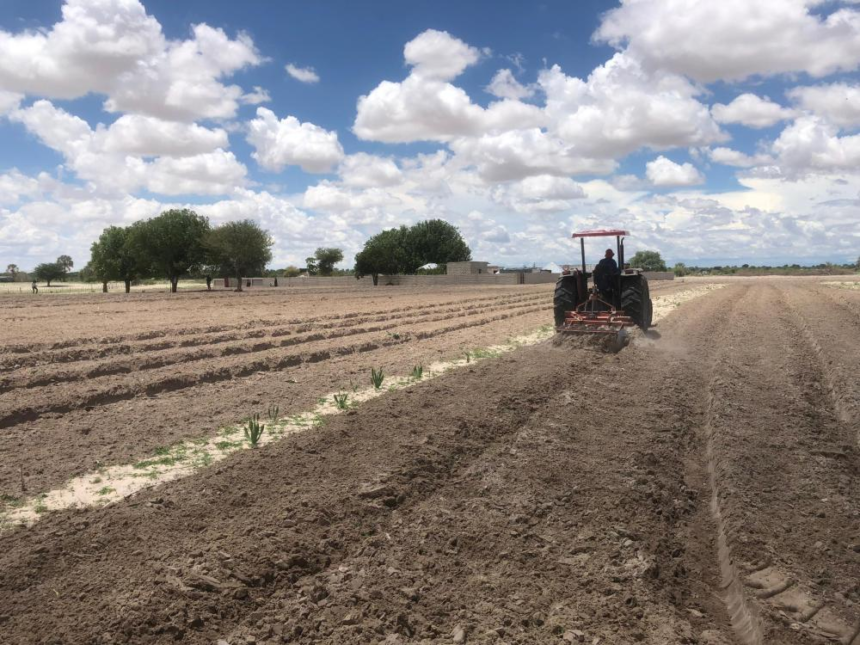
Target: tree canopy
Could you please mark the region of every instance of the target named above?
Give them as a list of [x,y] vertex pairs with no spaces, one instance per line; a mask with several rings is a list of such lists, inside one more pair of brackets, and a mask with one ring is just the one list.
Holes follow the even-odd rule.
[[19,272],[19,267],[15,264],[8,264],[6,270],[6,272],[12,276],[13,281]]
[[666,271],[667,267],[659,252],[655,251],[646,250],[637,252],[629,261],[631,268],[640,268],[646,271]]
[[37,265],[33,272],[35,279],[45,281],[48,287],[50,287],[51,281],[63,278],[66,274],[66,270],[63,266],[56,262],[52,263],[45,263]]
[[334,269],[334,265],[343,260],[343,253],[341,249],[332,247],[330,248],[321,247],[316,249],[314,256],[316,263],[316,268],[321,276],[331,276]]
[[124,282],[126,293],[130,292],[131,281],[139,277],[141,260],[138,250],[132,245],[131,240],[136,225],[129,228],[112,226],[104,230],[97,241],[91,245],[91,260],[88,266],[97,279],[105,283],[115,280]]
[[428,263],[445,264],[451,262],[471,260],[471,251],[456,227],[442,220],[435,219],[420,222],[410,227],[402,226],[397,229],[390,229],[371,237],[365,244],[363,250],[356,255],[355,273],[357,277],[372,275],[375,283],[379,274],[413,274],[422,266]]
[[72,259],[69,255],[62,255],[57,258],[56,264],[61,267],[64,273],[69,273],[70,269],[74,267],[74,263]]
[[164,276],[171,282],[171,292],[176,292],[179,277],[203,265],[206,259],[206,249],[203,242],[210,229],[208,219],[188,209],[173,209],[163,212],[159,216],[139,223],[133,228],[130,243],[141,262],[144,273]]
[[410,265],[405,272],[413,273],[420,267],[428,263],[445,264],[449,262],[466,261],[471,260],[471,251],[456,227],[443,220],[434,219],[419,222],[408,229],[407,244]]
[[394,274],[407,272],[409,264],[409,258],[406,246],[409,228],[402,226],[400,228],[385,230],[369,238],[364,247],[355,257],[355,273],[356,277],[371,275],[375,285],[380,274]]
[[262,274],[266,265],[272,258],[271,248],[274,243],[269,233],[261,228],[253,220],[245,220],[234,222],[228,222],[209,231],[205,238],[205,247],[209,263],[220,268],[222,272],[236,277],[238,281],[238,291],[242,291],[242,278],[249,275]]

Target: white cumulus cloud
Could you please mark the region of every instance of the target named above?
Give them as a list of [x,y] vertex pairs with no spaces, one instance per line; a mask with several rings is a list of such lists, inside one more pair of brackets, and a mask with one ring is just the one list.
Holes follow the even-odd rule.
[[691,186],[704,183],[705,179],[699,171],[690,163],[678,164],[661,155],[654,160],[646,163],[646,175],[649,181],[655,186],[661,187],[678,186]]
[[787,95],[802,108],[824,118],[840,127],[849,128],[860,126],[860,87],[856,84],[834,83],[815,86],[797,87],[788,91]]
[[166,39],[157,20],[148,15],[139,0],[66,0],[62,8],[62,19],[48,30],[11,33],[0,29],[0,84],[6,91],[52,98],[71,99],[93,92],[108,95],[104,106],[108,111],[137,112],[169,119],[228,118],[234,115],[243,93],[239,86],[223,84],[223,79],[243,68],[263,62],[250,38],[243,34],[232,40],[221,30],[202,24],[193,26],[191,39],[173,41]]
[[642,60],[648,67],[686,75],[699,81],[740,80],[757,75],[765,76],[784,73],[803,72],[819,77],[836,72],[856,70],[860,64],[860,12],[845,6],[827,14],[814,12],[822,3],[818,0],[622,0],[621,6],[607,12],[594,36],[597,41],[609,43],[617,47],[626,46],[628,52]]
[[506,99],[520,100],[533,96],[535,92],[534,88],[522,85],[514,76],[510,69],[500,69],[494,76],[489,85],[485,88],[487,92],[499,98]]
[[265,169],[276,172],[288,165],[300,166],[305,172],[318,173],[327,172],[343,158],[344,154],[336,132],[326,130],[309,122],[302,123],[292,115],[279,120],[273,111],[263,108],[257,108],[257,118],[249,122],[247,140],[256,149],[252,156]]
[[751,93],[743,93],[727,104],[715,104],[712,108],[713,117],[720,123],[737,123],[754,128],[762,128],[771,126],[779,122],[793,117],[795,112],[778,104],[765,97],[763,98]]
[[320,78],[312,67],[306,67],[304,68],[297,66],[292,63],[285,64],[285,69],[291,77],[303,83],[310,84],[314,84],[319,82]]

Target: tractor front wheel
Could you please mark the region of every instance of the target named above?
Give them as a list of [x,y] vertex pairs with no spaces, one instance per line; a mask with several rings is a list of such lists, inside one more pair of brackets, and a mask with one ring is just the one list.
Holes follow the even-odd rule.
[[558,327],[564,323],[566,312],[575,310],[578,303],[578,294],[576,276],[564,276],[557,281],[554,294],[554,312],[555,326]]
[[625,280],[622,286],[621,301],[621,306],[624,312],[634,320],[635,324],[645,331],[652,325],[652,304],[647,279],[643,276],[636,276],[636,278]]

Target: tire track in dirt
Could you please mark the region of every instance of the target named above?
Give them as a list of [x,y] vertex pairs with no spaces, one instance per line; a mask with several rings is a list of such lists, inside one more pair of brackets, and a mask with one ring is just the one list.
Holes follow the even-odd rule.
[[[402,328],[405,322],[410,326],[502,311],[515,311],[519,308],[545,301],[545,299],[529,298],[485,306],[474,306],[433,310],[416,315],[412,313],[351,319],[345,322],[333,322],[322,324],[304,324],[291,331],[286,328],[276,328],[267,333],[260,331],[250,332],[245,339],[232,335],[216,338],[194,338],[192,342],[182,341],[177,345],[183,349],[205,344],[207,348],[161,354],[163,350],[173,348],[170,343],[157,343],[154,352],[150,347],[143,348],[143,357],[116,360],[92,361],[94,365],[79,365],[69,368],[62,362],[58,372],[53,369],[54,365],[29,370],[21,369],[0,381],[0,393],[15,389],[27,389],[60,383],[162,368],[187,363],[241,354],[250,354],[309,343]],[[250,340],[258,342],[232,344],[232,340]],[[135,350],[126,347],[125,354]],[[114,352],[108,351],[102,357],[109,356]],[[375,322],[384,324],[366,326]]]
[[409,338],[390,339],[375,342],[371,341],[308,352],[275,355],[233,365],[182,374],[167,374],[142,384],[136,381],[128,385],[110,383],[108,389],[84,394],[76,393],[63,400],[37,406],[8,407],[5,413],[0,414],[0,429],[36,420],[46,414],[64,414],[74,410],[111,404],[130,399],[142,394],[149,396],[191,388],[204,383],[214,383],[241,378],[268,371],[280,371],[306,364],[312,364],[351,354],[365,353],[409,342],[413,338],[418,342],[461,330],[483,326],[547,309],[546,305],[510,309],[491,318],[483,318],[429,330],[412,332]]
[[[848,645],[858,636],[853,619],[844,620],[848,608],[817,599],[806,589],[817,576],[807,563],[815,559],[803,547],[809,548],[816,521],[793,522],[801,533],[798,540],[766,539],[755,537],[774,531],[766,523],[794,517],[794,504],[778,493],[787,493],[803,479],[791,474],[793,464],[766,448],[767,440],[760,435],[773,432],[774,422],[780,423],[780,442],[797,442],[804,454],[828,452],[815,449],[818,444],[828,445],[836,429],[819,438],[823,428],[835,423],[835,398],[822,409],[820,399],[813,391],[825,388],[827,368],[817,355],[815,338],[793,311],[781,289],[758,286],[753,294],[748,293],[738,314],[731,317],[708,389],[707,454],[714,514],[719,526],[719,548],[730,611],[739,640],[753,645],[778,639],[782,642],[808,642],[802,639],[818,634]],[[783,378],[769,380],[759,367],[767,361],[786,362],[787,368],[774,368]],[[826,482],[827,470],[814,472],[813,486],[820,491],[839,490]],[[782,361],[772,338],[788,339],[790,359]],[[755,395],[737,388],[739,383],[758,383]],[[783,394],[778,390],[793,387],[800,393],[798,399]],[[789,617],[790,631],[777,620],[778,611]],[[739,411],[754,425],[744,434]],[[769,313],[772,323],[764,330],[753,321],[765,319]],[[757,461],[757,476],[748,475],[747,462]],[[755,511],[763,499],[771,499],[767,512]],[[784,398],[797,402],[782,412]],[[739,453],[734,444],[738,444],[753,454]],[[850,568],[850,559],[835,557]],[[759,614],[767,608],[765,625]],[[739,564],[739,552],[747,564]],[[850,534],[850,524],[841,532]],[[798,578],[801,569],[808,570]]]

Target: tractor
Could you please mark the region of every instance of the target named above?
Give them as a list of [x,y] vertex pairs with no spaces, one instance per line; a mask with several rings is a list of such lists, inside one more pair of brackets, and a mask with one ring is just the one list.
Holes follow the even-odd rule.
[[[554,310],[556,331],[566,334],[589,334],[613,337],[614,342],[620,347],[624,344],[628,327],[637,326],[644,331],[652,326],[652,305],[647,279],[641,269],[626,268],[624,262],[624,237],[628,235],[626,230],[591,230],[574,233],[572,239],[580,239],[582,258],[582,268],[573,270],[569,275],[564,275],[557,281],[554,294]],[[595,272],[587,272],[585,257],[585,238],[615,237],[619,270],[618,274],[607,276],[606,282],[599,274],[603,267],[595,266]],[[602,282],[609,287],[602,290],[596,285]]]

